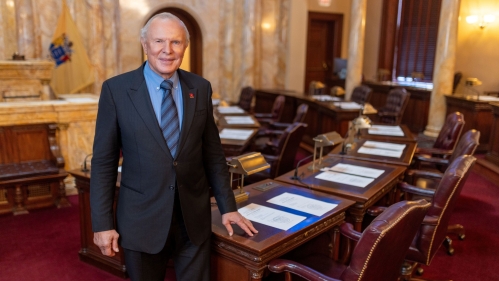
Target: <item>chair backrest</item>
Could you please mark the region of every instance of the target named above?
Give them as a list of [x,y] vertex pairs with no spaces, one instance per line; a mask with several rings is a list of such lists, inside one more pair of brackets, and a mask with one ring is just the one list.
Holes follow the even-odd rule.
[[454,150],[455,147],[460,137],[465,123],[463,114],[459,112],[455,112],[448,115],[444,124],[433,146],[433,148],[443,149],[448,150]]
[[372,91],[373,90],[369,87],[364,85],[362,85],[354,88],[353,93],[352,91],[351,101],[353,101],[359,104],[364,104],[369,101]]
[[249,112],[251,111],[251,106],[253,98],[255,94],[255,93],[254,89],[250,86],[249,86],[242,88],[238,103],[237,105],[246,111]]
[[353,252],[349,266],[343,272],[340,279],[345,281],[376,280],[382,281],[389,280],[397,280],[400,273],[400,269],[409,247],[420,226],[422,221],[431,205],[423,199],[418,201],[401,201],[390,206],[367,227],[362,234]]
[[410,98],[410,93],[403,88],[396,88],[389,91],[386,103],[382,110],[383,112],[394,113],[394,116],[384,116],[380,117],[380,122],[390,124],[400,124],[401,120]]
[[280,121],[282,114],[284,110],[285,101],[285,97],[283,95],[279,95],[274,101],[273,106],[271,113],[272,117],[271,118],[275,121]]
[[296,114],[294,118],[293,123],[296,122],[304,122],[305,117],[308,111],[309,106],[306,104],[301,104],[297,109]]
[[296,122],[286,128],[283,133],[280,137],[278,141],[277,150],[275,155],[278,156],[278,160],[271,165],[270,175],[272,179],[291,170],[294,168],[294,162],[298,148],[306,130],[307,124]]
[[459,195],[472,167],[476,160],[476,158],[470,155],[462,155],[455,159],[449,166],[443,176],[438,186],[432,199],[431,205],[426,217],[421,225],[418,233],[414,239],[406,257],[409,260],[429,265],[433,257],[445,238],[450,218]]
[[463,135],[456,146],[452,154],[449,159],[449,163],[451,163],[460,156],[465,155],[473,155],[476,149],[479,144],[480,132],[476,130],[472,129],[463,134]]

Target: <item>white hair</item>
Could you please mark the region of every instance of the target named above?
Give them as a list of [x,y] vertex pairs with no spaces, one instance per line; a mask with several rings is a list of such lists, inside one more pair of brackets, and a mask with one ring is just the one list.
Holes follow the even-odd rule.
[[164,12],[155,15],[149,19],[140,32],[140,36],[141,40],[145,40],[150,25],[153,20],[157,18],[165,20],[173,20],[178,22],[184,30],[186,39],[186,44],[189,44],[190,40],[190,36],[187,28],[182,20],[181,20],[176,16],[170,13]]

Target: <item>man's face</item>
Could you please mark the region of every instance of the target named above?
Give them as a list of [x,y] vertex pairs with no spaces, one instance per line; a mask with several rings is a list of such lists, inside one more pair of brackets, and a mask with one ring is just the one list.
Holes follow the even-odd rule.
[[152,21],[147,32],[146,37],[140,41],[147,56],[149,64],[152,70],[165,79],[169,79],[180,66],[186,49],[187,48],[186,35],[183,28],[177,21],[168,19],[159,19],[157,18]]

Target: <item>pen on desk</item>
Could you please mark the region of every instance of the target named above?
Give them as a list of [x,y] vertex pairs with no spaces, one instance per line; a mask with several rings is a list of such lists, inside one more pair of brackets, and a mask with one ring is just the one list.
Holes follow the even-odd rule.
[[363,145],[362,147],[366,148],[379,149],[393,151],[402,151],[403,149],[402,150],[398,149],[393,149],[389,148],[379,147],[367,145]]

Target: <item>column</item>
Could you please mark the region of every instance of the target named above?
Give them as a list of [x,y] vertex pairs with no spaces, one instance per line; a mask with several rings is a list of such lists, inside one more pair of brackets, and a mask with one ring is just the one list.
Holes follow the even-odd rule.
[[455,67],[455,63],[457,39],[457,34],[460,0],[442,0],[439,28],[439,36],[437,42],[437,47],[435,59],[433,81],[433,88],[431,96],[428,120],[428,124],[424,132],[426,136],[437,137],[445,121],[446,108],[444,94],[451,94]]
[[345,95],[345,99],[349,100],[355,87],[361,84],[362,78],[364,48],[365,31],[366,11],[366,6],[367,0],[352,0],[350,26],[348,48],[347,71]]
[[33,17],[32,0],[15,0],[16,14],[17,36],[18,50],[19,54],[24,55],[26,59],[31,59],[35,58],[34,45],[34,39],[35,37],[34,32]]

